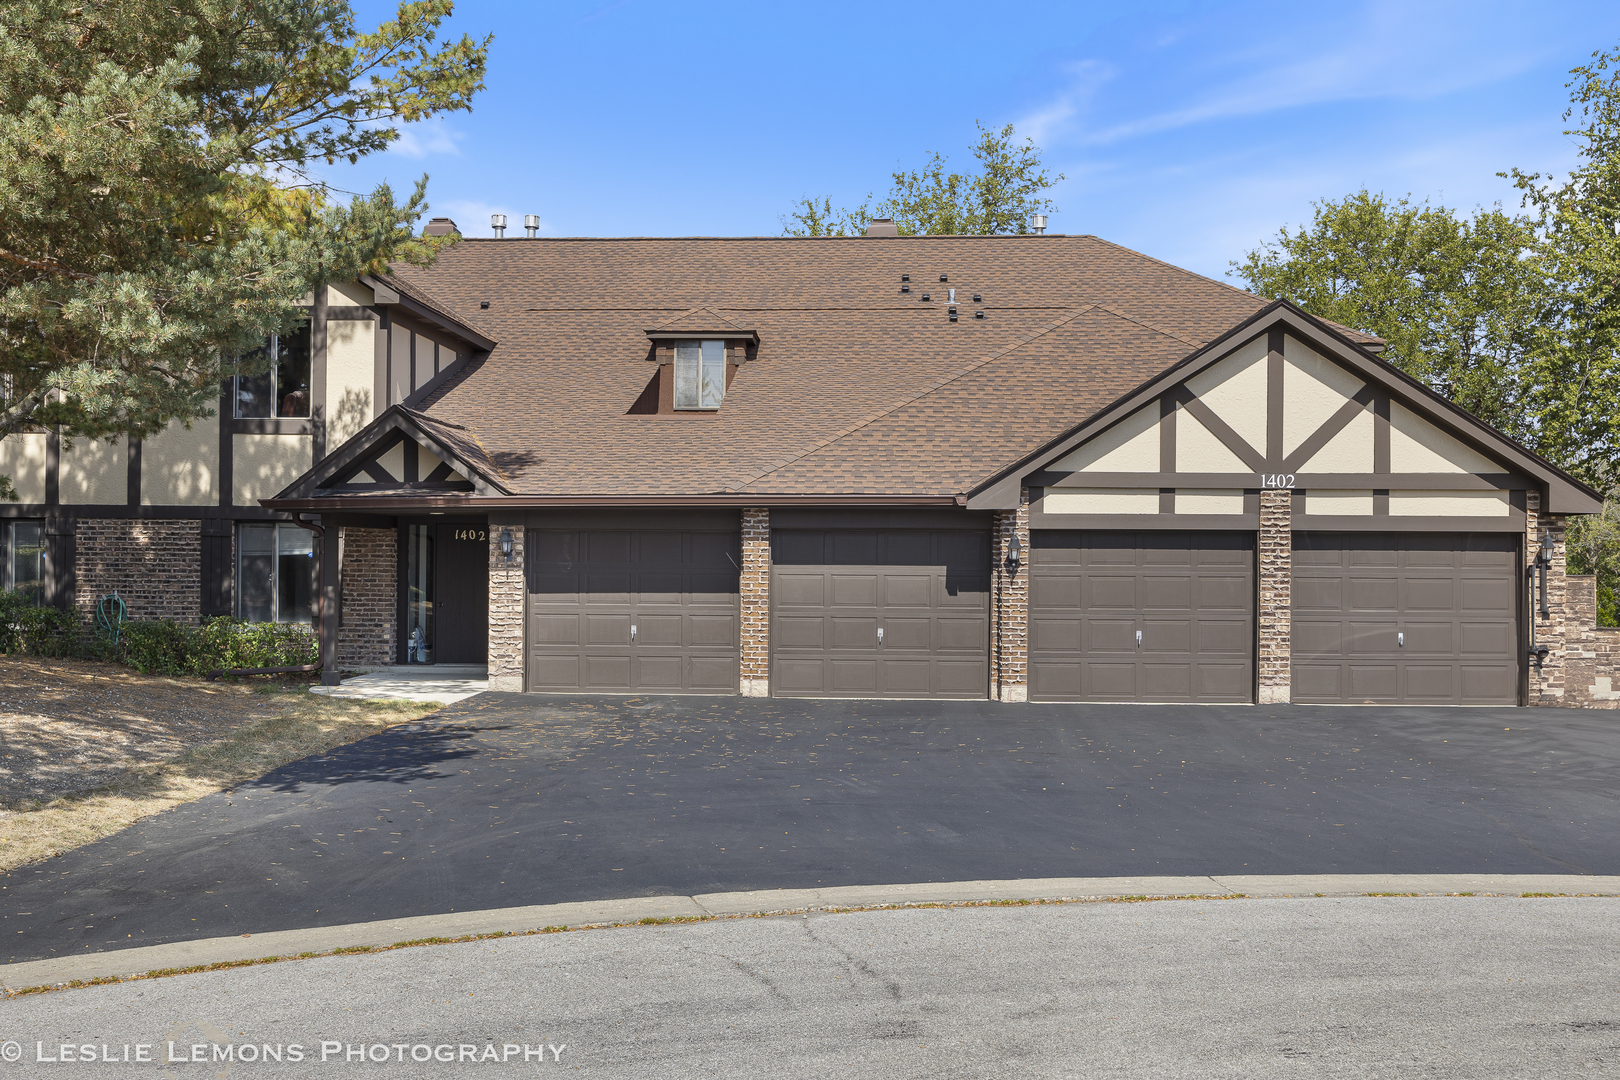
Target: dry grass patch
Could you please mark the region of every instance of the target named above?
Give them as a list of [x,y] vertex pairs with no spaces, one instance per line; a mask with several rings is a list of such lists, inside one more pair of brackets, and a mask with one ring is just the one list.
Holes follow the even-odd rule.
[[256,778],[283,765],[430,714],[442,706],[431,703],[345,700],[310,694],[303,684],[221,685],[134,675],[114,667],[80,662],[0,659],[0,871],[6,871],[102,838],[152,814]]

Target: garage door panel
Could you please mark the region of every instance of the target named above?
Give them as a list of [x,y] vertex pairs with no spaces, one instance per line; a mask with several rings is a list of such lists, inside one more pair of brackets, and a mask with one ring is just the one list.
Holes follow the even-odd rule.
[[1292,589],[1293,610],[1297,612],[1319,610],[1337,613],[1344,608],[1344,581],[1338,578],[1314,578],[1301,576],[1296,568]]
[[529,598],[527,688],[538,692],[723,692],[736,690],[738,658],[738,575],[721,558],[736,559],[738,537],[723,532],[530,530],[527,535]]
[[932,577],[926,574],[890,574],[883,575],[884,607],[889,608],[906,607],[929,608],[933,581]]
[[1138,597],[1138,578],[1134,576],[1116,576],[1105,574],[1083,579],[1083,598],[1084,606],[1093,610],[1118,610],[1135,612],[1141,606]]
[[[783,696],[984,697],[988,686],[989,618],[989,534],[964,530],[872,529],[868,530],[781,530],[773,533],[772,654],[774,691]],[[799,558],[790,571],[779,567],[785,552]],[[814,612],[819,615],[817,632],[808,627]]]
[[586,632],[586,644],[591,646],[610,645],[630,645],[631,618],[627,615],[589,615],[585,616]]
[[[1379,702],[1512,704],[1517,702],[1520,676],[1518,613],[1518,541],[1508,534],[1392,533],[1365,534],[1297,533],[1293,618],[1293,700],[1297,702]],[[1335,610],[1330,603],[1332,579],[1343,583],[1344,604]]]
[[1435,612],[1450,612],[1457,608],[1457,592],[1455,579],[1448,576],[1444,578],[1425,577],[1406,577],[1403,601],[1401,610],[1408,613]]
[[1080,647],[1087,652],[1101,652],[1134,653],[1136,649],[1135,634],[1137,623],[1134,618],[1095,617],[1084,621],[1085,632]]
[[1032,549],[1046,554],[1031,567],[1030,695],[1037,700],[1249,701],[1253,699],[1254,614],[1253,533],[1101,532],[1043,530],[1032,537]]
[[835,649],[855,648],[864,649],[875,649],[877,645],[877,633],[878,621],[876,617],[858,617],[832,616],[827,619],[830,629],[831,647]]
[[1359,573],[1346,579],[1341,586],[1345,609],[1353,612],[1395,611],[1399,609],[1400,602],[1398,581],[1390,578],[1365,576]]
[[685,616],[684,621],[688,639],[683,643],[693,647],[714,648],[735,646],[738,642],[737,619],[731,615],[711,615],[698,613]]
[[1187,611],[1193,607],[1193,586],[1191,578],[1186,576],[1154,576],[1142,577],[1139,590],[1140,609],[1144,611]]
[[874,574],[834,574],[829,576],[831,598],[830,602],[833,607],[876,607],[878,597],[878,577]]
[[625,565],[632,562],[632,552],[633,534],[626,532],[587,532],[582,537],[580,545],[581,562]]
[[1398,649],[1408,656],[1438,655],[1453,656],[1458,652],[1457,627],[1451,622],[1423,622],[1407,619],[1402,621],[1400,632],[1404,634],[1404,645],[1399,645]]
[[824,605],[824,577],[819,574],[808,574],[783,571],[772,574],[773,609],[799,607],[819,609]]
[[586,573],[585,578],[585,603],[589,605],[611,604],[627,606],[631,603],[632,577],[629,573]]
[[636,643],[644,648],[664,646],[678,647],[684,644],[685,617],[678,615],[652,615],[638,612]]
[[932,648],[932,620],[926,617],[920,618],[898,618],[891,616],[885,616],[882,621],[884,633],[882,647],[886,653],[898,650],[911,650],[927,652]]

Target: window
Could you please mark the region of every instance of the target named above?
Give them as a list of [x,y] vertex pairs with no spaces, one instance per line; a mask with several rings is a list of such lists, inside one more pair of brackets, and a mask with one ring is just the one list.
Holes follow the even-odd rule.
[[726,370],[725,344],[722,340],[721,341],[677,342],[675,346],[675,379],[674,408],[678,410],[714,410],[720,407],[726,389]]
[[238,531],[237,593],[239,618],[249,622],[312,623],[316,582],[313,535],[309,530],[287,524],[242,524]]
[[406,663],[430,664],[433,658],[434,527],[429,525],[409,525],[407,532],[407,560]]
[[44,600],[44,525],[41,521],[11,521],[5,527],[7,544],[4,571],[4,589],[29,594],[34,605],[42,605]]
[[271,335],[265,347],[249,356],[262,363],[266,352],[271,358],[269,370],[257,375],[238,375],[235,379],[235,416],[239,418],[310,418],[311,340],[310,322],[306,321],[287,335]]

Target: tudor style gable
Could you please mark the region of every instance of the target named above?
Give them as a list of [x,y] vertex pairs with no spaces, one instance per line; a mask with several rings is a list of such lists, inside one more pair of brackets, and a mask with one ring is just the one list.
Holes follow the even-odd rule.
[[368,496],[505,495],[511,492],[501,471],[472,433],[464,427],[395,405],[280,494],[276,500],[302,500],[338,495]]
[[1590,492],[1473,418],[1287,305],[1275,305],[1267,314],[1150,382],[974,497],[969,505],[994,506],[1009,500],[1014,482],[1029,489],[1032,521],[1058,527],[1083,521],[1090,528],[1257,528],[1261,490],[1291,490],[1295,528],[1413,528],[1420,520],[1455,529],[1502,531],[1523,529],[1526,490],[1542,489],[1569,511],[1590,512],[1597,503]]

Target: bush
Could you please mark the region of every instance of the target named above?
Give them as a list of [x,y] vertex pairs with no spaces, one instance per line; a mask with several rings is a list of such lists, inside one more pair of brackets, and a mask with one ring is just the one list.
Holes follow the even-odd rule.
[[235,668],[286,667],[314,664],[318,661],[318,645],[310,627],[295,624],[249,623],[223,617],[206,620],[200,628],[165,620],[132,622],[123,625],[119,652],[121,660],[145,674],[174,675],[205,675],[216,670]]
[[84,655],[87,644],[81,627],[73,614],[50,607],[37,607],[33,593],[9,591],[0,593],[0,652],[55,657]]

